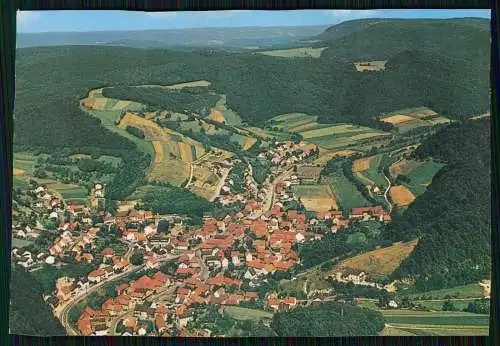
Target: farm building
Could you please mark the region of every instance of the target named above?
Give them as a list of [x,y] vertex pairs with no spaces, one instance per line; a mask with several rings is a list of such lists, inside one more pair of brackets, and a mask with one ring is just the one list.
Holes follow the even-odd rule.
[[349,216],[350,219],[354,218],[359,219],[366,221],[370,220],[377,219],[380,221],[385,221],[384,217],[386,216],[386,212],[384,210],[381,206],[378,206],[374,207],[369,207],[353,208],[350,213]]
[[320,177],[321,167],[305,166],[299,166],[301,167],[297,167],[295,174],[300,181],[301,184],[313,184],[318,182]]

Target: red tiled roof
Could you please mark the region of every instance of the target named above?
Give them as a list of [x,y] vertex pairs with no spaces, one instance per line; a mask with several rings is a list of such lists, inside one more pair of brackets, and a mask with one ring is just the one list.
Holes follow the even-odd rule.
[[283,302],[288,305],[295,305],[297,303],[297,299],[294,297],[287,296],[287,298],[286,296]]
[[386,213],[385,212],[381,206],[378,206],[374,207],[366,207],[354,208],[351,210],[351,214],[354,215],[363,215],[363,213],[371,213],[377,215],[383,215]]
[[279,303],[278,299],[274,298],[269,298],[267,301],[268,305],[274,306],[278,306],[279,304]]
[[79,330],[83,336],[89,336],[91,335],[93,331],[92,330],[90,318],[85,318],[83,319],[79,319],[77,322],[77,326]]
[[165,323],[164,316],[163,314],[157,314],[155,318],[155,324],[158,329],[163,328],[165,327]]
[[248,261],[247,263],[248,267],[253,268],[260,269],[264,269],[266,265],[266,264],[260,261]]
[[158,272],[153,275],[153,279],[155,279],[157,281],[164,283],[168,281],[169,277],[165,274],[162,272]]
[[105,273],[106,273],[104,269],[97,269],[93,271],[88,274],[88,277],[96,278],[105,275]]
[[114,250],[108,247],[108,248],[103,249],[101,253],[104,256],[113,256],[114,254]]
[[156,313],[162,314],[166,314],[170,313],[170,311],[166,306],[162,305],[163,306],[158,306],[156,309]]
[[128,305],[130,301],[131,298],[127,296],[123,295],[120,295],[115,298],[115,302],[121,305]]
[[117,286],[116,287],[115,289],[119,294],[129,287],[129,284],[125,283],[122,284]]
[[258,293],[256,292],[245,292],[245,298],[256,299],[258,297]]

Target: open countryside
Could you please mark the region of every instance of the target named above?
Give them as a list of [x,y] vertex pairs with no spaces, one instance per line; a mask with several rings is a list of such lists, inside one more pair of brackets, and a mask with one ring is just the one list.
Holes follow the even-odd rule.
[[[134,31],[134,39],[119,31],[115,43],[54,45],[17,49],[17,64],[12,203],[12,288],[11,293],[10,332],[28,335],[199,337],[250,337],[402,335],[484,335],[488,334],[491,290],[490,221],[490,118],[477,116],[489,111],[489,20],[470,18],[440,20],[360,19],[327,26],[273,28],[179,29],[189,38],[173,43],[179,33],[160,30],[146,39],[142,31]],[[78,69],[78,78],[66,78]]]

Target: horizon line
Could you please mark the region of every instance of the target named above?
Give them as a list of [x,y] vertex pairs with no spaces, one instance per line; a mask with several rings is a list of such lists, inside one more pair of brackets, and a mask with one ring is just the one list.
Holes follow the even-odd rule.
[[491,18],[477,17],[462,17],[440,18],[405,18],[383,17],[371,17],[369,18],[362,18],[350,19],[335,23],[311,25],[281,25],[277,26],[273,25],[239,26],[210,26],[200,27],[196,26],[192,27],[156,29],[120,30],[97,30],[75,31],[18,31],[16,35],[25,34],[39,34],[62,33],[98,33],[121,32],[135,32],[158,31],[177,31],[199,29],[201,30],[206,29],[216,29],[259,28],[287,28],[310,27],[329,27],[352,21],[371,20],[404,20],[408,21],[417,20],[426,20],[431,21],[465,19],[477,19],[491,21]]

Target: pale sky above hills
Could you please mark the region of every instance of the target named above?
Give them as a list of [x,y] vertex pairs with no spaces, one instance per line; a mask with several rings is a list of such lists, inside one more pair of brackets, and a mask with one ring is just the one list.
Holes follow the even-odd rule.
[[18,12],[18,32],[90,31],[136,30],[157,29],[175,29],[201,27],[284,26],[297,26],[337,24],[343,21],[354,19],[375,17],[380,18],[438,18],[477,17],[490,18],[490,10],[418,10],[304,10],[282,11],[249,11],[165,12],[101,11],[26,11]]

